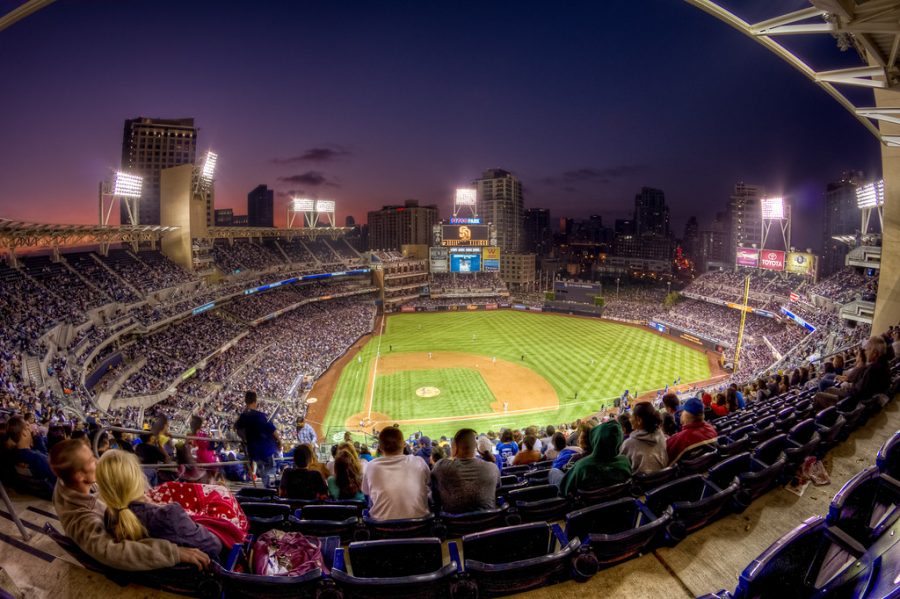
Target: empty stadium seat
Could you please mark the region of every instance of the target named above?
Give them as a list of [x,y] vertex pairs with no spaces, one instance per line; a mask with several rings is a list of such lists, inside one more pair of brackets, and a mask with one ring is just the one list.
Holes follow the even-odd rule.
[[523,480],[529,485],[543,485],[547,484],[548,478],[550,471],[549,469],[542,469],[538,470],[533,470],[523,473]]
[[519,466],[506,466],[502,468],[502,473],[504,476],[513,475],[520,479],[531,469],[529,465],[521,465]]
[[797,417],[794,407],[788,407],[778,411],[776,415],[776,419],[774,423],[777,430],[785,433],[792,428],[797,421]]
[[[443,562],[441,542],[438,538],[411,538],[367,541],[351,543],[346,550],[337,548],[331,575],[339,590],[343,592],[345,597],[441,598],[451,596],[451,584],[455,582],[459,567],[458,561]],[[459,554],[455,544],[451,543],[451,555]]]
[[834,497],[831,503],[826,520],[829,525],[838,527],[864,546],[868,547],[900,518],[900,483],[888,476],[883,475],[875,465],[865,469],[849,480]]
[[751,439],[748,434],[744,435],[736,439],[730,435],[724,437],[718,436],[716,448],[721,459],[724,459],[744,452],[752,447]]
[[815,418],[816,426],[820,436],[821,441],[820,446],[817,452],[819,456],[823,456],[826,452],[837,444],[840,435],[846,422],[844,418],[838,411],[836,406],[831,406],[818,413]]
[[746,507],[755,499],[775,485],[785,466],[785,459],[781,456],[771,464],[764,463],[754,458],[750,452],[745,452],[726,459],[713,466],[709,471],[707,477],[720,488],[724,488],[730,485],[735,478],[739,480],[740,490],[734,497],[735,507],[739,510]]
[[653,473],[640,473],[633,475],[632,482],[632,495],[639,496],[652,489],[668,482],[674,479],[678,476],[678,469],[674,466],[670,466]]
[[492,510],[476,511],[458,514],[440,513],[440,532],[438,536],[442,536],[446,538],[453,538],[476,532],[504,526],[510,523],[519,523],[518,516],[511,516],[505,506]]
[[632,488],[632,481],[629,480],[619,484],[591,489],[579,489],[574,493],[573,501],[582,506],[595,505],[619,499],[630,495]]
[[705,472],[716,462],[721,458],[717,450],[717,446],[711,445],[696,448],[687,452],[681,456],[676,465],[678,470],[679,476],[686,476]]
[[895,479],[900,480],[900,431],[898,431],[882,445],[877,454],[876,459],[876,463],[881,471]]
[[290,506],[283,504],[272,502],[242,502],[241,506],[248,520],[250,527],[250,533],[257,536],[269,530],[276,528],[283,528],[291,513]]
[[276,489],[257,487],[243,487],[236,492],[235,496],[238,501],[256,501],[274,499],[276,498]]
[[475,582],[481,595],[490,596],[519,592],[559,581],[571,575],[581,542],[577,538],[566,542],[559,527],[552,528],[546,523],[530,523],[468,535],[461,538],[465,573]]
[[642,503],[635,498],[623,498],[569,513],[566,517],[565,530],[566,539],[578,538],[583,545],[587,545],[601,566],[611,565],[637,555],[661,536],[672,517],[672,510],[667,509],[658,516]]
[[855,580],[855,587],[851,592],[841,593],[846,596],[858,599],[896,599],[900,598],[900,547],[900,522],[894,524],[891,530],[882,535],[866,552],[859,561],[862,571],[856,577],[845,576],[852,584]]
[[760,599],[789,597],[799,599],[817,596],[828,596],[833,588],[843,582],[842,576],[851,568],[858,572],[862,570],[857,560],[865,552],[864,548],[838,529],[832,529],[827,526],[823,517],[815,516],[806,520],[799,526],[776,541],[750,564],[741,574],[734,595],[735,599],[756,598]]
[[809,418],[793,426],[788,433],[786,445],[784,449],[788,469],[794,469],[800,466],[806,458],[818,449],[821,442],[821,438],[817,432],[817,428],[813,419]]
[[715,518],[730,504],[739,487],[739,481],[733,481],[728,486],[721,488],[701,475],[692,475],[671,482],[648,492],[644,502],[653,514],[661,514],[671,507],[672,511],[672,521],[667,527],[667,534],[671,540],[677,542],[684,538],[686,533],[700,528]]
[[388,520],[376,520],[369,518],[367,511],[362,518],[371,539],[427,537],[432,536],[435,515],[431,514],[421,518]]
[[325,537],[334,535],[339,536],[342,542],[349,542],[358,530],[359,522],[357,507],[350,505],[320,504],[313,504],[296,511],[294,515],[289,520],[289,530],[297,531],[309,536]]
[[859,426],[865,407],[855,398],[851,396],[839,401],[836,405],[839,414],[843,416],[845,420],[845,424],[840,437],[844,440],[854,430]]
[[539,486],[531,486],[511,491],[508,495],[509,502],[515,509],[517,514],[523,522],[535,522],[562,519],[570,507],[566,499],[558,496],[559,490],[555,485],[541,485]]

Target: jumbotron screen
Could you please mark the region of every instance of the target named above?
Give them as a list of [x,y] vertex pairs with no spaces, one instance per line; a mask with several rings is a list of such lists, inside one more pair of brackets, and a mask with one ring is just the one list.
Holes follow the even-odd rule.
[[451,272],[456,273],[468,273],[479,272],[481,268],[480,254],[475,253],[459,254],[451,252],[450,257]]
[[490,237],[489,225],[461,224],[463,225],[442,225],[442,245],[450,247],[459,246],[488,246]]

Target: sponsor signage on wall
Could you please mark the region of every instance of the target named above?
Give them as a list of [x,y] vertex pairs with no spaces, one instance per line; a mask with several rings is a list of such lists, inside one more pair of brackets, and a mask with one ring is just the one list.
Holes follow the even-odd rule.
[[752,248],[748,248],[738,247],[736,254],[736,264],[740,266],[753,267],[757,267],[759,264],[759,250]]
[[780,271],[783,271],[785,267],[785,252],[783,251],[762,249],[760,252],[759,267],[764,269]]
[[808,275],[813,274],[814,268],[814,257],[812,254],[803,252],[789,252],[787,255],[786,270],[789,272],[804,275]]

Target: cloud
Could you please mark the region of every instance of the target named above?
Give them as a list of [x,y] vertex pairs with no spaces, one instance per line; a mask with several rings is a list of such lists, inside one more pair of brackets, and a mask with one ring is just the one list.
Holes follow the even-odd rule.
[[600,168],[584,167],[565,171],[559,174],[542,178],[539,183],[550,186],[562,186],[566,191],[574,189],[574,184],[581,183],[607,184],[622,178],[639,173],[646,168],[642,165],[630,165],[626,164]]
[[278,180],[281,182],[308,187],[340,187],[339,183],[330,179],[323,173],[319,171],[312,170],[299,174],[279,177]]
[[334,145],[329,145],[325,146],[309,148],[301,154],[294,156],[283,158],[275,158],[271,160],[271,163],[283,165],[293,165],[305,163],[323,163],[335,161],[351,155],[351,152],[342,146]]

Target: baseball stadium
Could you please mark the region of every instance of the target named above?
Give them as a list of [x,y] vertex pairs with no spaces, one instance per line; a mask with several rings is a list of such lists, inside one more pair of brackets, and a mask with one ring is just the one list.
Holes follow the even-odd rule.
[[[588,18],[570,33],[563,18],[609,16],[605,3],[541,4],[347,3],[180,3],[177,19],[153,2],[93,3],[11,0],[0,14],[0,60],[10,61],[10,115],[0,147],[0,295],[0,599],[198,597],[205,599],[474,599],[499,596],[742,599],[823,598],[900,599],[900,49],[900,0],[793,0],[793,11],[775,15],[777,3],[758,3],[766,19],[745,21],[714,0],[656,3],[649,9],[620,2],[602,37]],[[680,160],[659,168],[660,154],[632,157],[612,134],[625,123],[629,144],[665,151],[666,127],[647,144],[637,125],[720,114],[693,109],[713,88],[665,86],[691,69],[659,68],[657,57],[685,61],[671,45],[681,35],[717,63],[693,65],[715,87],[725,67],[762,76],[769,50],[823,89],[876,137],[854,141],[808,98],[797,105],[848,165],[863,168],[866,146],[884,173],[845,171],[838,182],[821,179],[838,162],[816,153],[807,172],[789,151],[789,110],[753,111],[779,95],[753,80],[721,103],[784,134],[776,139],[763,127],[735,142],[733,113],[707,129],[722,157],[705,156],[680,134]],[[672,94],[645,94],[627,110],[580,92],[567,75],[600,72],[615,81],[613,66]],[[816,71],[778,42],[780,34],[820,36],[837,70]],[[762,44],[761,57],[728,42],[728,25]],[[600,140],[617,163],[565,163],[565,152],[600,156]],[[873,101],[856,106],[836,85],[858,85]],[[139,110],[194,111],[196,118],[139,117]],[[624,30],[642,52],[612,52]],[[472,166],[499,157],[517,170]],[[582,108],[610,124],[585,125]],[[495,85],[512,94],[493,107]],[[576,47],[606,43],[597,56]],[[518,163],[507,146],[533,155]],[[71,164],[51,168],[63,151]],[[501,49],[519,64],[507,68]]]

